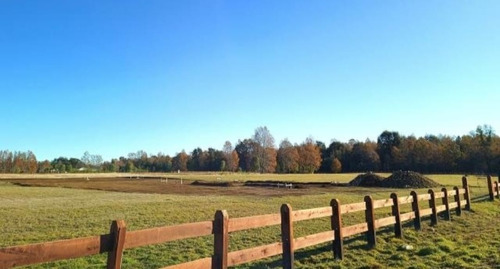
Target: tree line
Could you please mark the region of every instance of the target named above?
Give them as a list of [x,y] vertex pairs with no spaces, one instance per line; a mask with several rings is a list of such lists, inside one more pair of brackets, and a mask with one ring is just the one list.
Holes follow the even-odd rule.
[[329,145],[308,137],[300,144],[293,144],[287,139],[282,140],[277,147],[274,138],[267,127],[258,127],[250,138],[239,140],[234,147],[229,140],[225,142],[221,150],[210,148],[204,150],[198,147],[189,152],[183,150],[172,157],[161,153],[151,155],[142,150],[108,161],[103,161],[102,157],[85,152],[81,159],[60,157],[51,161],[46,160],[38,162],[33,152],[11,152],[7,150],[0,151],[0,173],[53,173],[76,172],[166,172],[189,171],[216,171],[272,173],[329,173],[373,171],[377,172],[389,172],[397,170],[410,170],[425,173],[500,173],[500,139],[489,125],[483,125],[466,135],[454,137],[441,135],[427,135],[423,137],[403,136],[394,131],[383,131],[375,141],[368,140],[364,141],[351,140],[347,142],[332,141]]

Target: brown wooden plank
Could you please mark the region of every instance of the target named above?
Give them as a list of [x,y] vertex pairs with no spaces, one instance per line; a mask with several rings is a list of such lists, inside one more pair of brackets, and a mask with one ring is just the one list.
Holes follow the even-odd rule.
[[375,226],[377,229],[383,227],[391,225],[396,223],[396,218],[394,216],[390,216],[390,217],[383,218],[381,219],[375,220]]
[[425,216],[432,215],[432,208],[428,208],[424,209],[421,209],[420,211],[420,215],[421,217]]
[[[500,185],[497,180],[496,182],[495,180],[495,189],[497,194],[497,198],[500,199]],[[470,198],[470,195],[469,196]],[[470,202],[469,203],[470,205]]]
[[457,202],[452,202],[450,203],[449,204],[449,208],[452,209],[457,208],[458,205]]
[[293,218],[294,222],[297,221],[307,220],[312,219],[324,217],[330,217],[332,214],[332,208],[330,207],[320,207],[322,208],[317,208],[309,209],[294,211],[293,214]]
[[335,239],[334,232],[332,231],[327,231],[319,233],[310,235],[307,236],[294,239],[294,249],[296,250],[320,244],[326,242],[332,241]]
[[445,194],[444,193],[443,191],[439,192],[435,192],[435,197],[436,199],[443,198]]
[[401,222],[407,221],[415,218],[415,212],[410,212],[402,214],[401,215]]
[[172,226],[159,227],[133,231],[128,231],[126,235],[125,245],[124,248],[126,249],[138,247],[147,245],[158,244],[176,240],[184,239],[208,235],[212,234],[213,228],[213,221],[205,221],[203,222],[191,223]]
[[413,197],[411,196],[404,196],[406,197],[402,197],[398,198],[399,204],[401,205],[411,203],[413,202]]
[[112,246],[112,240],[109,234],[104,235],[73,239],[56,241],[34,244],[9,247],[0,249],[0,268],[8,268],[18,266],[69,259],[83,257],[107,252],[111,250]]
[[359,223],[361,224],[357,224],[342,228],[342,231],[344,238],[358,234],[369,231],[368,230],[368,224],[366,223]]
[[215,214],[214,221],[214,253],[212,261],[212,269],[227,269],[228,263],[228,255],[229,237],[228,226],[229,218],[227,212],[224,210],[217,210]]
[[446,210],[446,205],[439,205],[441,206],[436,206],[436,212],[438,213],[447,211]]
[[427,201],[431,199],[431,195],[429,194],[421,194],[419,195],[418,196],[418,201]]
[[228,266],[234,266],[253,261],[262,259],[273,256],[278,255],[282,253],[282,242],[275,243],[256,247],[253,248],[240,250],[228,253]]
[[293,220],[293,216],[292,207],[288,204],[283,204],[281,207],[281,226],[282,248],[283,249],[282,254],[283,257],[282,262],[283,268],[288,269],[293,268],[294,260],[294,251]]
[[126,232],[126,226],[125,221],[121,220],[117,220],[112,222],[110,230],[110,234],[113,239],[112,247],[110,252],[108,252],[107,267],[109,269],[120,269],[122,261],[124,247],[124,243]]
[[281,221],[281,214],[268,214],[266,215],[255,216],[235,218],[231,218],[229,222],[229,232],[239,231],[275,225],[279,225]]
[[207,269],[211,268],[212,260],[212,258],[208,257],[209,258],[204,258],[184,263],[165,267],[161,268],[162,269]]
[[373,205],[374,209],[386,207],[393,206],[394,204],[393,199],[384,199],[382,200],[377,200],[373,201]]
[[[495,181],[495,189],[497,194],[497,198],[500,199],[500,187],[498,181]],[[470,205],[470,202],[469,203]]]
[[343,240],[342,217],[340,201],[337,199],[332,199],[330,203],[332,208],[331,227],[334,233],[334,237],[335,239],[332,243],[332,248],[335,259],[343,259]]
[[344,214],[351,213],[355,212],[362,211],[366,210],[366,203],[362,202],[360,203],[355,203],[343,205],[341,207],[341,213]]

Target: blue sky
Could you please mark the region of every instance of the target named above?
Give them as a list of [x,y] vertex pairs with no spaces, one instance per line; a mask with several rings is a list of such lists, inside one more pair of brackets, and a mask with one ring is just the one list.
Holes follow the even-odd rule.
[[498,107],[500,99],[500,1],[209,1],[29,1],[1,0],[0,5],[0,79],[2,127],[0,134],[0,149],[33,150],[40,160],[63,156],[80,158],[86,150],[107,160],[140,150],[152,153],[164,152],[172,155],[184,149],[189,152],[197,146],[220,148],[227,139],[235,145],[238,140],[250,137],[257,126],[267,126],[278,142],[285,138],[296,144],[311,136],[328,144],[333,138],[340,141],[374,139],[386,129],[419,136],[430,134],[463,135],[483,124],[489,124],[499,133],[500,127]]

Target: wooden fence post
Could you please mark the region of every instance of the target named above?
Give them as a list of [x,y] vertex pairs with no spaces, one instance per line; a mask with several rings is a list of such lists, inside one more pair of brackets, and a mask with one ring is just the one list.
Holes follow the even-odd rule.
[[395,218],[396,224],[395,222],[394,228],[395,232],[395,236],[398,238],[403,238],[402,231],[402,226],[400,216],[400,210],[398,197],[396,193],[393,193],[389,196],[393,199],[392,214]]
[[463,176],[462,179],[462,186],[465,190],[464,197],[467,203],[465,206],[465,210],[471,211],[471,202],[470,191],[468,183],[468,181],[467,177]]
[[113,245],[110,252],[108,252],[107,269],[117,269],[121,268],[122,259],[125,240],[126,232],[126,225],[124,220],[116,220],[111,223],[110,234],[112,239],[113,237],[112,243]]
[[461,202],[460,198],[459,189],[456,185],[454,188],[454,189],[456,193],[455,196],[455,202],[457,203],[456,214],[458,216],[462,215],[461,214]]
[[495,181],[495,186],[496,190],[497,198],[500,199],[500,189],[499,182],[497,181]]
[[371,196],[366,196],[365,195],[364,200],[366,204],[365,216],[368,227],[367,236],[367,240],[369,247],[374,248],[376,245],[376,231],[375,222],[374,211],[373,200]]
[[337,259],[343,259],[343,240],[342,223],[341,208],[340,203],[338,199],[332,199],[330,204],[332,208],[331,227],[334,233],[333,250],[334,257]]
[[431,225],[437,225],[437,214],[436,203],[435,194],[433,190],[431,189],[429,189],[428,192],[430,194],[431,198],[429,201],[429,206],[432,210],[431,219]]
[[445,216],[445,220],[451,220],[451,218],[449,204],[448,192],[446,188],[442,188],[441,191],[444,192],[444,195],[442,199],[442,202],[445,206],[445,213],[444,211]]
[[229,238],[228,227],[229,219],[228,214],[226,210],[217,210],[215,214],[213,227],[214,233],[214,255],[212,258],[212,269],[226,269],[228,262],[228,252]]
[[294,248],[293,239],[294,241],[293,230],[292,207],[288,204],[283,204],[281,207],[281,231],[283,254],[283,269],[290,269],[294,267]]
[[414,226],[416,230],[420,230],[421,228],[421,222],[420,211],[419,206],[418,195],[415,191],[411,191],[410,195],[411,195],[413,199],[412,206],[412,210],[413,210],[415,215],[414,222]]
[[487,175],[487,177],[488,187],[490,200],[492,201],[494,200],[493,185],[492,180],[490,175]]

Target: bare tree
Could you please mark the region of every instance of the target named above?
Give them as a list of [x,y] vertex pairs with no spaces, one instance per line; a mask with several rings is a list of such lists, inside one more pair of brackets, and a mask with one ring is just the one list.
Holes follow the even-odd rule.
[[260,147],[257,152],[256,156],[257,156],[258,171],[262,173],[270,173],[275,172],[277,163],[276,162],[276,155],[277,155],[274,143],[274,138],[266,126],[262,127],[258,127],[255,131],[253,139]]

